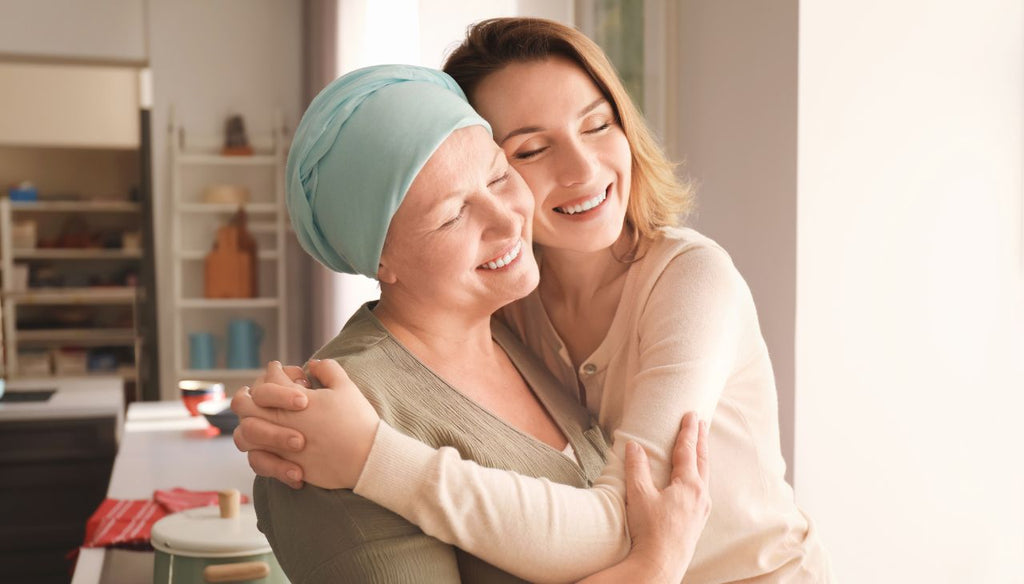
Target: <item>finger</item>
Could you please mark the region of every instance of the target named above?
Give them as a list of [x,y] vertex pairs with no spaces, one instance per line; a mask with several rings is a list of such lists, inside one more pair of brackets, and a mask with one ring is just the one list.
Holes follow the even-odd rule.
[[635,442],[630,441],[626,443],[625,454],[626,486],[627,502],[656,490],[654,486],[649,463],[646,453],[642,447]]
[[321,381],[324,387],[337,390],[342,389],[355,389],[354,385],[341,365],[335,359],[325,359],[323,360],[311,360],[309,365],[310,371],[315,377]]
[[236,446],[245,451],[254,450],[265,450],[277,453],[299,452],[305,447],[305,437],[298,431],[258,417],[248,417],[241,420],[234,434],[236,439]]
[[232,397],[230,407],[233,412],[240,417],[247,414],[247,412],[251,411],[252,400],[249,386],[243,386],[237,390]]
[[709,443],[707,422],[700,420],[698,430],[697,455],[697,470],[700,477],[706,485],[709,484],[710,461],[709,460]]
[[694,412],[688,412],[682,419],[680,429],[673,450],[672,458],[673,464],[671,476],[672,481],[700,480],[697,465],[698,419]]
[[308,404],[308,397],[304,388],[295,385],[288,379],[284,385],[270,382],[255,386],[249,390],[253,403],[261,408],[272,408],[295,411],[304,409]]
[[292,381],[284,371],[283,366],[280,361],[274,360],[269,362],[266,371],[267,379],[266,381],[282,385],[287,385]]
[[282,367],[286,376],[293,382],[308,388],[310,385],[308,380],[302,367],[290,365]]
[[301,467],[266,451],[255,450],[248,453],[248,461],[251,468],[257,475],[276,479],[295,489],[301,488],[302,484],[303,474]]

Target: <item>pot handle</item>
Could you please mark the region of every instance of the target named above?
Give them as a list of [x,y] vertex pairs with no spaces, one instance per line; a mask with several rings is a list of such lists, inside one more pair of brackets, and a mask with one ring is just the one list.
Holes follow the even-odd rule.
[[263,578],[267,577],[270,573],[270,567],[267,562],[259,561],[252,561],[227,564],[220,564],[207,566],[203,572],[205,582],[209,583],[232,582],[238,582]]

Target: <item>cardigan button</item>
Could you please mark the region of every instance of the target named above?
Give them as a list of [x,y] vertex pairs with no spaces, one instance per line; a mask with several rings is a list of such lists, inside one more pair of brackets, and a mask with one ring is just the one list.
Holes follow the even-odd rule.
[[592,375],[597,372],[597,366],[592,363],[588,363],[583,366],[582,370],[584,375]]

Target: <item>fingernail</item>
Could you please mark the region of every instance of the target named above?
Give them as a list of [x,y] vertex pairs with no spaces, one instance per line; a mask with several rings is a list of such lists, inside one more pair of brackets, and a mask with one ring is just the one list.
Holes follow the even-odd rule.
[[292,437],[288,439],[288,443],[291,448],[295,450],[300,450],[302,447],[302,441],[297,437]]
[[244,385],[238,390],[241,391],[248,391],[250,390],[250,386],[246,385]]
[[303,395],[294,397],[292,401],[294,407],[299,408],[305,408],[308,403],[308,398]]
[[298,471],[294,470],[288,470],[287,472],[286,470],[286,475],[290,480],[295,481],[299,481],[300,477],[300,473]]
[[633,453],[631,454],[636,454],[638,453],[639,445],[633,441],[629,441],[628,443],[627,441],[626,447],[627,451]]
[[301,378],[297,380],[297,384],[308,387],[309,386],[309,382],[307,379]]

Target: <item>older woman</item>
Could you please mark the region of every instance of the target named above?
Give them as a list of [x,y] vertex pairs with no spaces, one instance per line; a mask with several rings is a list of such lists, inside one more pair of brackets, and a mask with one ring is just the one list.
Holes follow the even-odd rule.
[[[786,582],[814,584],[833,581],[828,555],[810,519],[796,506],[780,449],[775,381],[751,293],[725,251],[708,237],[677,225],[691,203],[691,193],[678,181],[601,49],[579,32],[548,20],[509,18],[477,23],[444,66],[494,129],[495,138],[535,196],[534,229],[541,275],[539,289],[502,311],[503,318],[575,398],[585,405],[614,440],[609,462],[593,489],[583,491],[507,474],[480,474],[470,462],[453,460],[384,429],[368,433],[366,422],[352,415],[336,426],[295,423],[293,429],[336,446],[330,451],[297,459],[271,431],[249,437],[252,443],[300,463],[302,468],[263,454],[249,457],[257,472],[281,477],[302,471],[314,483],[348,487],[415,522],[427,532],[495,562],[511,556],[530,557],[533,571],[578,568],[577,576],[616,561],[615,542],[623,542],[625,520],[609,486],[622,483],[627,442],[637,441],[649,449],[656,485],[668,482],[677,423],[686,411],[697,411],[710,421],[716,471],[711,494],[716,503],[687,573],[687,583]],[[434,501],[456,496],[465,501],[458,514]],[[277,397],[266,387],[264,403],[286,405],[287,388]],[[511,531],[535,545],[508,545],[501,536]],[[352,444],[371,449],[369,457],[349,455]]]
[[[360,309],[337,337],[318,351],[310,372],[325,382],[338,386],[348,374],[370,401],[346,413],[385,422],[381,425],[480,464],[578,487],[589,486],[600,474],[606,447],[600,430],[505,327],[490,318],[504,304],[528,295],[537,285],[538,269],[532,253],[532,196],[493,141],[487,124],[474,112],[452,80],[441,72],[415,67],[385,66],[359,70],[335,81],[314,100],[298,128],[288,161],[288,206],[299,240],[308,252],[331,269],[378,278],[381,286],[381,299]],[[258,478],[254,489],[259,525],[293,582],[498,582],[518,580],[500,568],[512,568],[513,561],[493,565],[429,537],[400,517],[347,490],[292,489],[273,480]],[[700,433],[692,415],[681,432],[677,484],[659,493],[641,473],[630,502],[638,537],[648,539],[617,566],[594,576],[594,581],[633,577],[678,579],[686,563],[660,543],[683,536],[695,540],[707,516],[706,463],[697,453]],[[345,391],[309,391],[310,413],[329,425]],[[456,512],[460,501],[437,502]],[[667,515],[680,520],[671,525],[662,520]]]

